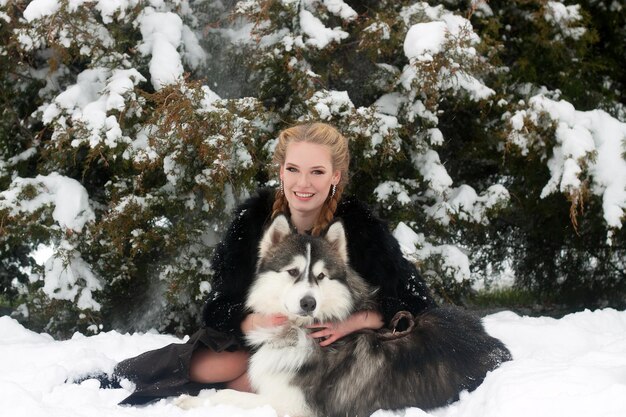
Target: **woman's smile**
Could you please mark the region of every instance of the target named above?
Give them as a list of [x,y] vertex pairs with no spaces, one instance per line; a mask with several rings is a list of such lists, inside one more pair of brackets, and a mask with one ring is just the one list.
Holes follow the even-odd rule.
[[295,196],[300,199],[303,200],[307,200],[311,198],[315,195],[314,193],[310,193],[294,192]]

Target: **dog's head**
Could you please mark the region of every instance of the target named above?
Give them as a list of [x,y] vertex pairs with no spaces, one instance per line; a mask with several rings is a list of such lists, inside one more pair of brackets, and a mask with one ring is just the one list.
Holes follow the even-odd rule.
[[356,309],[370,308],[364,304],[371,301],[373,293],[367,284],[349,267],[346,236],[343,224],[339,221],[334,222],[320,238],[294,233],[286,217],[281,215],[276,218],[266,231],[260,243],[257,274],[248,294],[246,306],[254,312],[268,314],[284,314],[292,321],[306,323],[343,320]]

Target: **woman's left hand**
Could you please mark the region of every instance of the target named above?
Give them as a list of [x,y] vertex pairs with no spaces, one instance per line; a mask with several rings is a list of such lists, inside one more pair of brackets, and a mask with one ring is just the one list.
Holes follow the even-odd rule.
[[364,329],[379,329],[384,325],[381,313],[375,311],[359,311],[351,315],[345,320],[340,322],[322,323],[306,326],[311,329],[317,329],[308,336],[317,339],[321,339],[320,346],[324,347],[329,345],[349,334]]

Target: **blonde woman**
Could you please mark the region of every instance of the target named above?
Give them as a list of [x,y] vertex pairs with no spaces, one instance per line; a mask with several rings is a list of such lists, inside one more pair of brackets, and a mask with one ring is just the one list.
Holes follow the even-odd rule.
[[205,327],[193,335],[186,344],[173,344],[121,362],[116,368],[116,378],[125,377],[136,383],[136,391],[122,403],[139,404],[163,397],[185,393],[194,394],[207,387],[224,387],[244,391],[250,390],[247,374],[248,351],[243,340],[244,334],[257,327],[280,326],[286,318],[281,316],[266,316],[245,312],[244,301],[255,272],[259,245],[265,226],[278,214],[286,214],[296,232],[319,235],[334,218],[341,217],[347,233],[349,257],[352,268],[371,284],[379,288],[377,311],[358,311],[340,324],[321,323],[311,334],[324,347],[349,334],[362,329],[379,329],[388,324],[397,312],[404,310],[416,315],[435,305],[425,284],[412,264],[403,257],[397,242],[390,233],[385,223],[378,219],[362,202],[342,195],[349,178],[349,156],[348,141],[333,126],[321,123],[308,123],[294,126],[281,132],[274,154],[274,161],[279,167],[280,186],[276,190],[262,189],[238,208],[224,239],[217,247],[212,265],[214,272],[213,291],[204,308],[203,320]]

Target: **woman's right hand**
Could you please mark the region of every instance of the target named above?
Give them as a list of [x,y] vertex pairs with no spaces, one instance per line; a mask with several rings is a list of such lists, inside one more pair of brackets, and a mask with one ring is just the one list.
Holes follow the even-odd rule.
[[253,330],[260,328],[264,328],[280,326],[286,323],[287,317],[283,315],[279,314],[268,315],[257,313],[248,314],[241,324],[241,329],[244,334],[246,334]]

